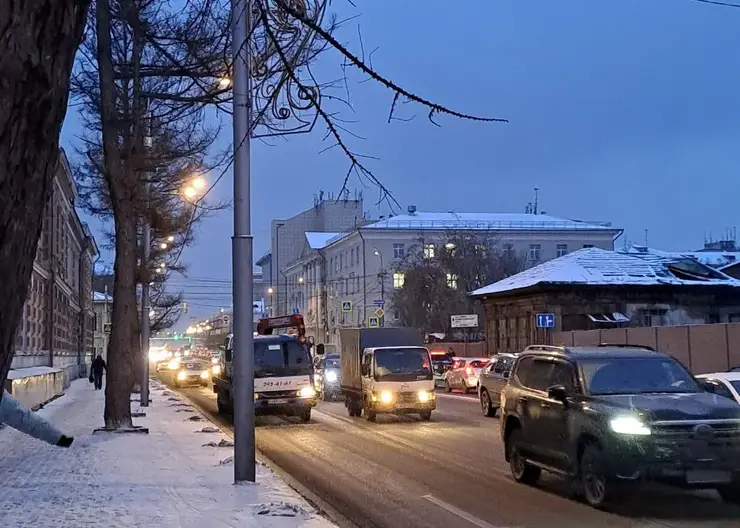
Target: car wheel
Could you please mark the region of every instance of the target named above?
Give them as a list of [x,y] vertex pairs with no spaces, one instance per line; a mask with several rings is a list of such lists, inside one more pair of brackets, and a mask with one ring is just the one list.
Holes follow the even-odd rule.
[[480,401],[483,414],[487,417],[495,417],[497,409],[493,407],[492,408],[490,396],[486,389],[481,389],[480,394]]
[[724,502],[731,504],[740,505],[740,483],[731,484],[717,488],[717,490],[721,497]]
[[308,408],[303,411],[299,414],[301,422],[305,423],[309,423],[311,418],[311,408]]
[[421,413],[420,414],[421,420],[424,421],[431,421],[432,411],[426,411]]
[[377,418],[377,413],[373,411],[372,411],[366,406],[363,410],[364,415],[367,421],[371,422],[375,422]]
[[580,481],[585,501],[591,506],[595,508],[603,508],[605,504],[615,499],[617,495],[618,490],[615,483],[610,483],[604,468],[602,449],[596,443],[589,443],[584,449],[579,462],[580,474]]
[[506,446],[509,454],[510,470],[515,481],[524,484],[532,486],[536,484],[541,474],[541,469],[528,463],[520,451],[521,435],[521,429],[517,428],[509,435]]
[[450,385],[448,380],[445,380],[445,389],[447,393],[451,393],[452,392],[452,388]]

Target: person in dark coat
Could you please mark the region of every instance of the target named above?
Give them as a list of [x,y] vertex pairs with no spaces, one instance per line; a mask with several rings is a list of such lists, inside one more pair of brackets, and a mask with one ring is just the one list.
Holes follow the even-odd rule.
[[91,368],[93,378],[95,390],[102,390],[102,383],[103,373],[107,370],[107,366],[101,355],[99,355],[92,361]]

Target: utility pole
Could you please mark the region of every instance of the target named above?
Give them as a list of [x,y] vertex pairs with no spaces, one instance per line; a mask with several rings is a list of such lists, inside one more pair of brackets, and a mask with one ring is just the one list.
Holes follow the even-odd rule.
[[231,0],[232,12],[232,42],[233,66],[232,80],[233,100],[234,189],[234,221],[232,245],[233,303],[233,356],[234,446],[234,483],[255,482],[256,474],[254,418],[254,385],[253,298],[253,279],[250,186],[251,93],[248,62],[248,40],[251,30],[251,0]]

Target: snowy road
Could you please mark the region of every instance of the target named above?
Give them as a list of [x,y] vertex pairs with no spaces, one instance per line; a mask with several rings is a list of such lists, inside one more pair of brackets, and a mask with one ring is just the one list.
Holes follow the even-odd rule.
[[[482,417],[475,399],[454,395],[441,395],[432,423],[423,423],[414,418],[380,417],[375,425],[362,419],[349,417],[341,403],[321,403],[314,412],[311,424],[300,424],[292,420],[273,417],[259,419],[256,436],[258,449],[298,483],[312,492],[347,520],[347,525],[372,528],[435,527],[523,528],[649,527],[740,527],[740,509],[723,505],[713,492],[687,493],[661,488],[646,488],[629,507],[622,508],[618,515],[600,512],[568,498],[566,486],[558,479],[545,477],[537,489],[513,483],[502,454],[498,420]],[[222,425],[230,426],[216,415],[215,397],[210,389],[184,389],[182,393]]]

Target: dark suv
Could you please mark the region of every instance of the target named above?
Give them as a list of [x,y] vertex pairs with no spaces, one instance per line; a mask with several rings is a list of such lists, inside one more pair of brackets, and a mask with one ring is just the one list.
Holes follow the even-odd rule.
[[668,355],[646,348],[603,345],[592,347],[531,346],[518,356],[508,383],[501,396],[501,425],[506,457],[516,482],[534,485],[543,469],[573,479],[590,505],[599,507],[617,498],[643,480],[655,480],[687,488],[715,488],[726,502],[740,504],[740,404],[716,395],[700,384],[682,364]]

